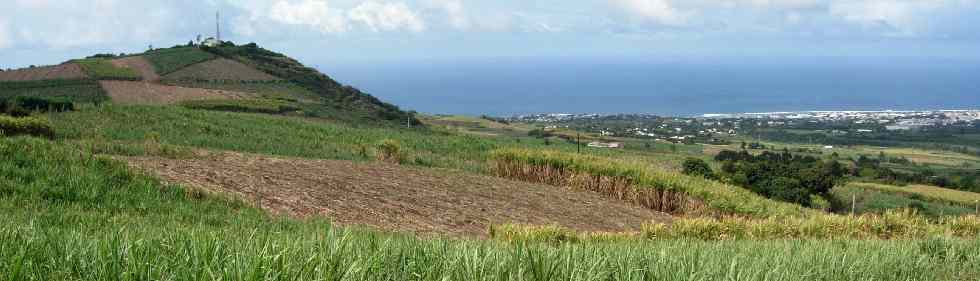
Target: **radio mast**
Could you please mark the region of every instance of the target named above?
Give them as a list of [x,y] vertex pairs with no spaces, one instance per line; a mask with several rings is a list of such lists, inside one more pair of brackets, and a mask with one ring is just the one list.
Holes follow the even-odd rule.
[[219,42],[221,41],[220,24],[220,16],[219,12],[216,12],[216,38]]

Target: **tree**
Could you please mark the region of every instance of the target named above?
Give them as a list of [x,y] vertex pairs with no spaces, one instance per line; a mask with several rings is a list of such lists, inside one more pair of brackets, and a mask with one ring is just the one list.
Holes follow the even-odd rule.
[[714,179],[716,178],[713,171],[710,167],[704,160],[697,158],[687,158],[683,163],[683,173],[687,175],[697,176],[709,179]]
[[742,141],[741,144],[740,148],[743,150],[745,150],[747,147],[747,145],[745,141]]

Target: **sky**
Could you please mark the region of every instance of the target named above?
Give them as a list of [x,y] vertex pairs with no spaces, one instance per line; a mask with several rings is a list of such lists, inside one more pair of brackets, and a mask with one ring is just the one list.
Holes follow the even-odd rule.
[[312,65],[349,64],[389,64],[407,61],[446,61],[489,58],[556,57],[586,58],[745,57],[934,57],[969,60],[980,58],[980,0],[479,0],[241,0],[181,0],[157,1],[99,0],[0,0],[0,66],[7,69],[34,64],[52,64],[96,53],[140,52],[152,46],[170,46],[214,33],[214,12],[221,11],[222,37],[240,43],[254,42],[273,50],[286,53]]

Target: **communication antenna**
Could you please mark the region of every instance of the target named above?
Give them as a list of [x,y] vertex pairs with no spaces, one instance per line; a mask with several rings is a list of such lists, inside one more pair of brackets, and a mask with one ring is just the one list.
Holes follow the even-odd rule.
[[218,10],[216,13],[216,38],[219,42],[221,41],[220,24],[220,15]]

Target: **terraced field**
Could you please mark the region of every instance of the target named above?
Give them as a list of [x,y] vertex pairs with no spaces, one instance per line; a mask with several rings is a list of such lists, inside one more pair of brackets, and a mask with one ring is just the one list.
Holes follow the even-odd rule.
[[260,71],[233,60],[221,58],[192,65],[169,74],[163,77],[168,80],[222,80],[245,81],[265,81],[280,80],[279,78]]
[[138,72],[144,81],[159,81],[160,77],[157,73],[152,64],[148,61],[142,56],[135,56],[131,57],[127,57],[113,60],[111,62],[114,66],[132,69]]
[[131,81],[100,81],[99,83],[115,103],[122,104],[127,104],[166,105],[175,104],[182,101],[216,99],[230,99],[251,98],[256,94],[218,90],[199,89],[170,86],[152,83]]
[[81,79],[83,80],[44,80],[38,81],[0,82],[0,99],[21,96],[28,96],[54,98],[61,98],[75,102],[102,102],[108,100],[105,92],[97,82],[93,80]]
[[193,47],[189,48],[181,48],[157,50],[152,51],[145,54],[144,58],[153,65],[156,72],[161,75],[165,75],[184,68],[188,66],[210,60],[216,57],[212,54]]
[[41,80],[64,79],[79,79],[86,78],[86,74],[78,64],[69,63],[59,65],[20,69],[11,71],[6,71],[0,72],[0,81],[32,81]]

